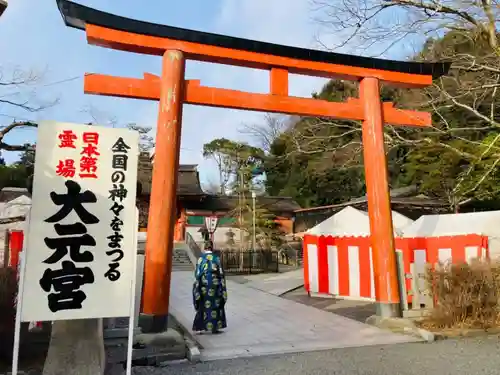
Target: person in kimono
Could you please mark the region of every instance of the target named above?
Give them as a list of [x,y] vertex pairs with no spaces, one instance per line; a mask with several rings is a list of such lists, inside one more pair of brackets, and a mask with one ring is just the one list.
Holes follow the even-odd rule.
[[193,332],[200,332],[207,331],[215,334],[221,332],[220,330],[227,327],[225,309],[225,305],[227,301],[227,292],[225,279],[221,265],[220,258],[212,252],[213,248],[213,243],[208,240],[202,255],[198,260],[195,272],[195,280],[193,286],[193,301],[196,312],[193,324]]

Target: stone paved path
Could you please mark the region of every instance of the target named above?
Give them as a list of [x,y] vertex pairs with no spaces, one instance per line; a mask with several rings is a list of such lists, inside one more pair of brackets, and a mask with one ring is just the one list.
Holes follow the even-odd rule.
[[288,292],[304,285],[303,269],[296,269],[298,270],[293,270],[283,273],[275,275],[268,275],[264,277],[252,279],[249,277],[249,281],[244,285],[278,296],[280,296]]
[[[228,304],[226,308],[228,327],[223,334],[217,335],[205,334],[193,336],[202,347],[202,361],[274,354],[290,353],[385,344],[393,344],[418,341],[412,337],[390,333],[344,317],[272,295],[228,280]],[[193,277],[192,272],[173,272],[170,311],[182,326],[191,329],[194,313],[191,294]]]

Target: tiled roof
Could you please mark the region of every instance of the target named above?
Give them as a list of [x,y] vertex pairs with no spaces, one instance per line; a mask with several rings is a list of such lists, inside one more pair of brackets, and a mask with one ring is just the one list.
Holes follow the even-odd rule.
[[[187,164],[185,165],[179,165],[177,195],[203,195],[205,194],[201,188],[199,177],[199,173],[197,169],[197,165]],[[150,158],[149,153],[144,153],[139,156],[138,175],[138,181],[141,186],[141,195],[147,195],[151,193],[152,170],[152,164]]]
[[[221,211],[230,211],[236,209],[238,206],[238,196],[207,195],[204,199],[198,202],[194,201],[193,202],[185,203],[186,209],[196,210]],[[299,204],[290,197],[272,197],[260,196],[256,198],[256,204],[258,208],[265,209],[277,215],[291,216],[295,210],[300,209]],[[247,198],[249,204],[250,204],[251,198]]]
[[21,196],[25,196],[29,197],[30,195],[29,191],[25,188],[11,187],[5,187],[0,190],[0,202],[8,202]]

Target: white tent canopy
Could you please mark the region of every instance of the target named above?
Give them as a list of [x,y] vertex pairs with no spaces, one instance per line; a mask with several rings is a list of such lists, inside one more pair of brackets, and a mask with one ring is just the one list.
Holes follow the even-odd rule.
[[[354,208],[350,206],[348,206],[324,221],[309,229],[306,233],[316,235],[349,236],[370,236],[370,226],[368,213]],[[414,221],[399,213],[392,210],[394,234],[398,236],[402,235],[402,229],[413,223]]]
[[435,215],[424,215],[403,230],[404,237],[441,236],[447,236],[473,234],[483,235],[488,236],[489,242],[490,256],[495,257],[500,256],[500,211],[490,211],[486,212],[481,212]]
[[30,209],[31,205],[31,198],[24,195],[22,195],[8,202],[3,204],[0,208],[0,219],[20,218],[26,216]]
[[5,238],[5,234],[7,230],[26,230],[25,218],[28,214],[31,206],[31,199],[28,197],[23,195],[8,202],[0,204],[0,219],[18,219],[20,220],[2,224],[0,224],[0,265],[3,265],[4,251]]

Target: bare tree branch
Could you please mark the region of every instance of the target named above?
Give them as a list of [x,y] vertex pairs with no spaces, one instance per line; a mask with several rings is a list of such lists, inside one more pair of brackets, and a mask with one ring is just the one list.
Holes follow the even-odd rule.
[[342,39],[330,49],[348,46],[356,50],[369,54],[382,55],[397,47],[406,46],[413,42],[421,41],[430,37],[438,38],[448,31],[467,31],[474,27],[481,32],[488,41],[493,50],[498,47],[495,30],[495,26],[498,21],[498,2],[489,0],[477,1],[443,0],[310,0],[319,14],[315,19],[323,28],[324,32],[338,36]]
[[221,187],[219,183],[210,180],[206,183],[202,185],[203,191],[210,194],[217,195],[221,194]]
[[[45,102],[41,102],[36,98],[36,93],[32,92],[26,99],[26,95],[22,90],[28,87],[38,85],[42,76],[31,70],[26,71],[18,69],[13,70],[7,78],[4,71],[0,69],[0,104],[0,108],[16,109],[20,109],[32,113],[42,111],[57,104],[58,100],[54,100]],[[16,129],[31,127],[37,127],[36,123],[29,120],[23,121],[16,121],[21,116],[13,116],[6,114],[2,114],[2,116],[13,118],[13,122],[4,126],[0,126],[0,150],[11,151],[28,151],[32,146],[28,144],[18,145],[13,145],[4,141],[5,137],[11,132]],[[7,91],[15,88],[18,91]]]
[[241,133],[252,137],[257,142],[257,146],[264,150],[266,153],[270,151],[271,147],[274,142],[290,125],[290,118],[287,116],[270,114],[266,114],[264,118],[263,124],[259,123],[253,124],[243,124],[240,130]]
[[[395,49],[417,43],[419,52],[409,56],[414,60],[443,60],[452,62],[450,74],[438,80],[428,89],[411,93],[401,92],[401,102],[417,104],[415,109],[432,110],[435,126],[422,131],[414,131],[396,127],[386,126],[384,135],[388,154],[403,147],[407,156],[422,147],[452,153],[464,163],[464,170],[448,190],[449,198],[453,205],[461,205],[474,199],[483,199],[500,190],[490,186],[492,175],[497,172],[500,161],[500,147],[497,136],[500,131],[500,106],[497,99],[500,82],[500,57],[498,25],[500,20],[500,6],[497,0],[464,1],[460,0],[311,0],[319,17],[315,19],[324,30],[340,38],[339,44],[323,46],[328,49],[345,48],[351,47],[354,53],[358,49],[369,55],[386,55]],[[360,124],[316,119],[305,120],[289,134],[295,146],[286,157],[294,157],[293,154],[322,155],[322,160],[333,160],[342,167],[356,167],[360,162],[359,154],[361,141]],[[456,112],[460,118],[458,124]]]
[[35,122],[24,121],[22,122],[14,122],[0,129],[0,150],[13,151],[25,151],[30,149],[31,145],[27,144],[21,145],[11,145],[4,142],[4,137],[10,132],[17,128],[25,128],[29,127],[33,128],[38,126]]

